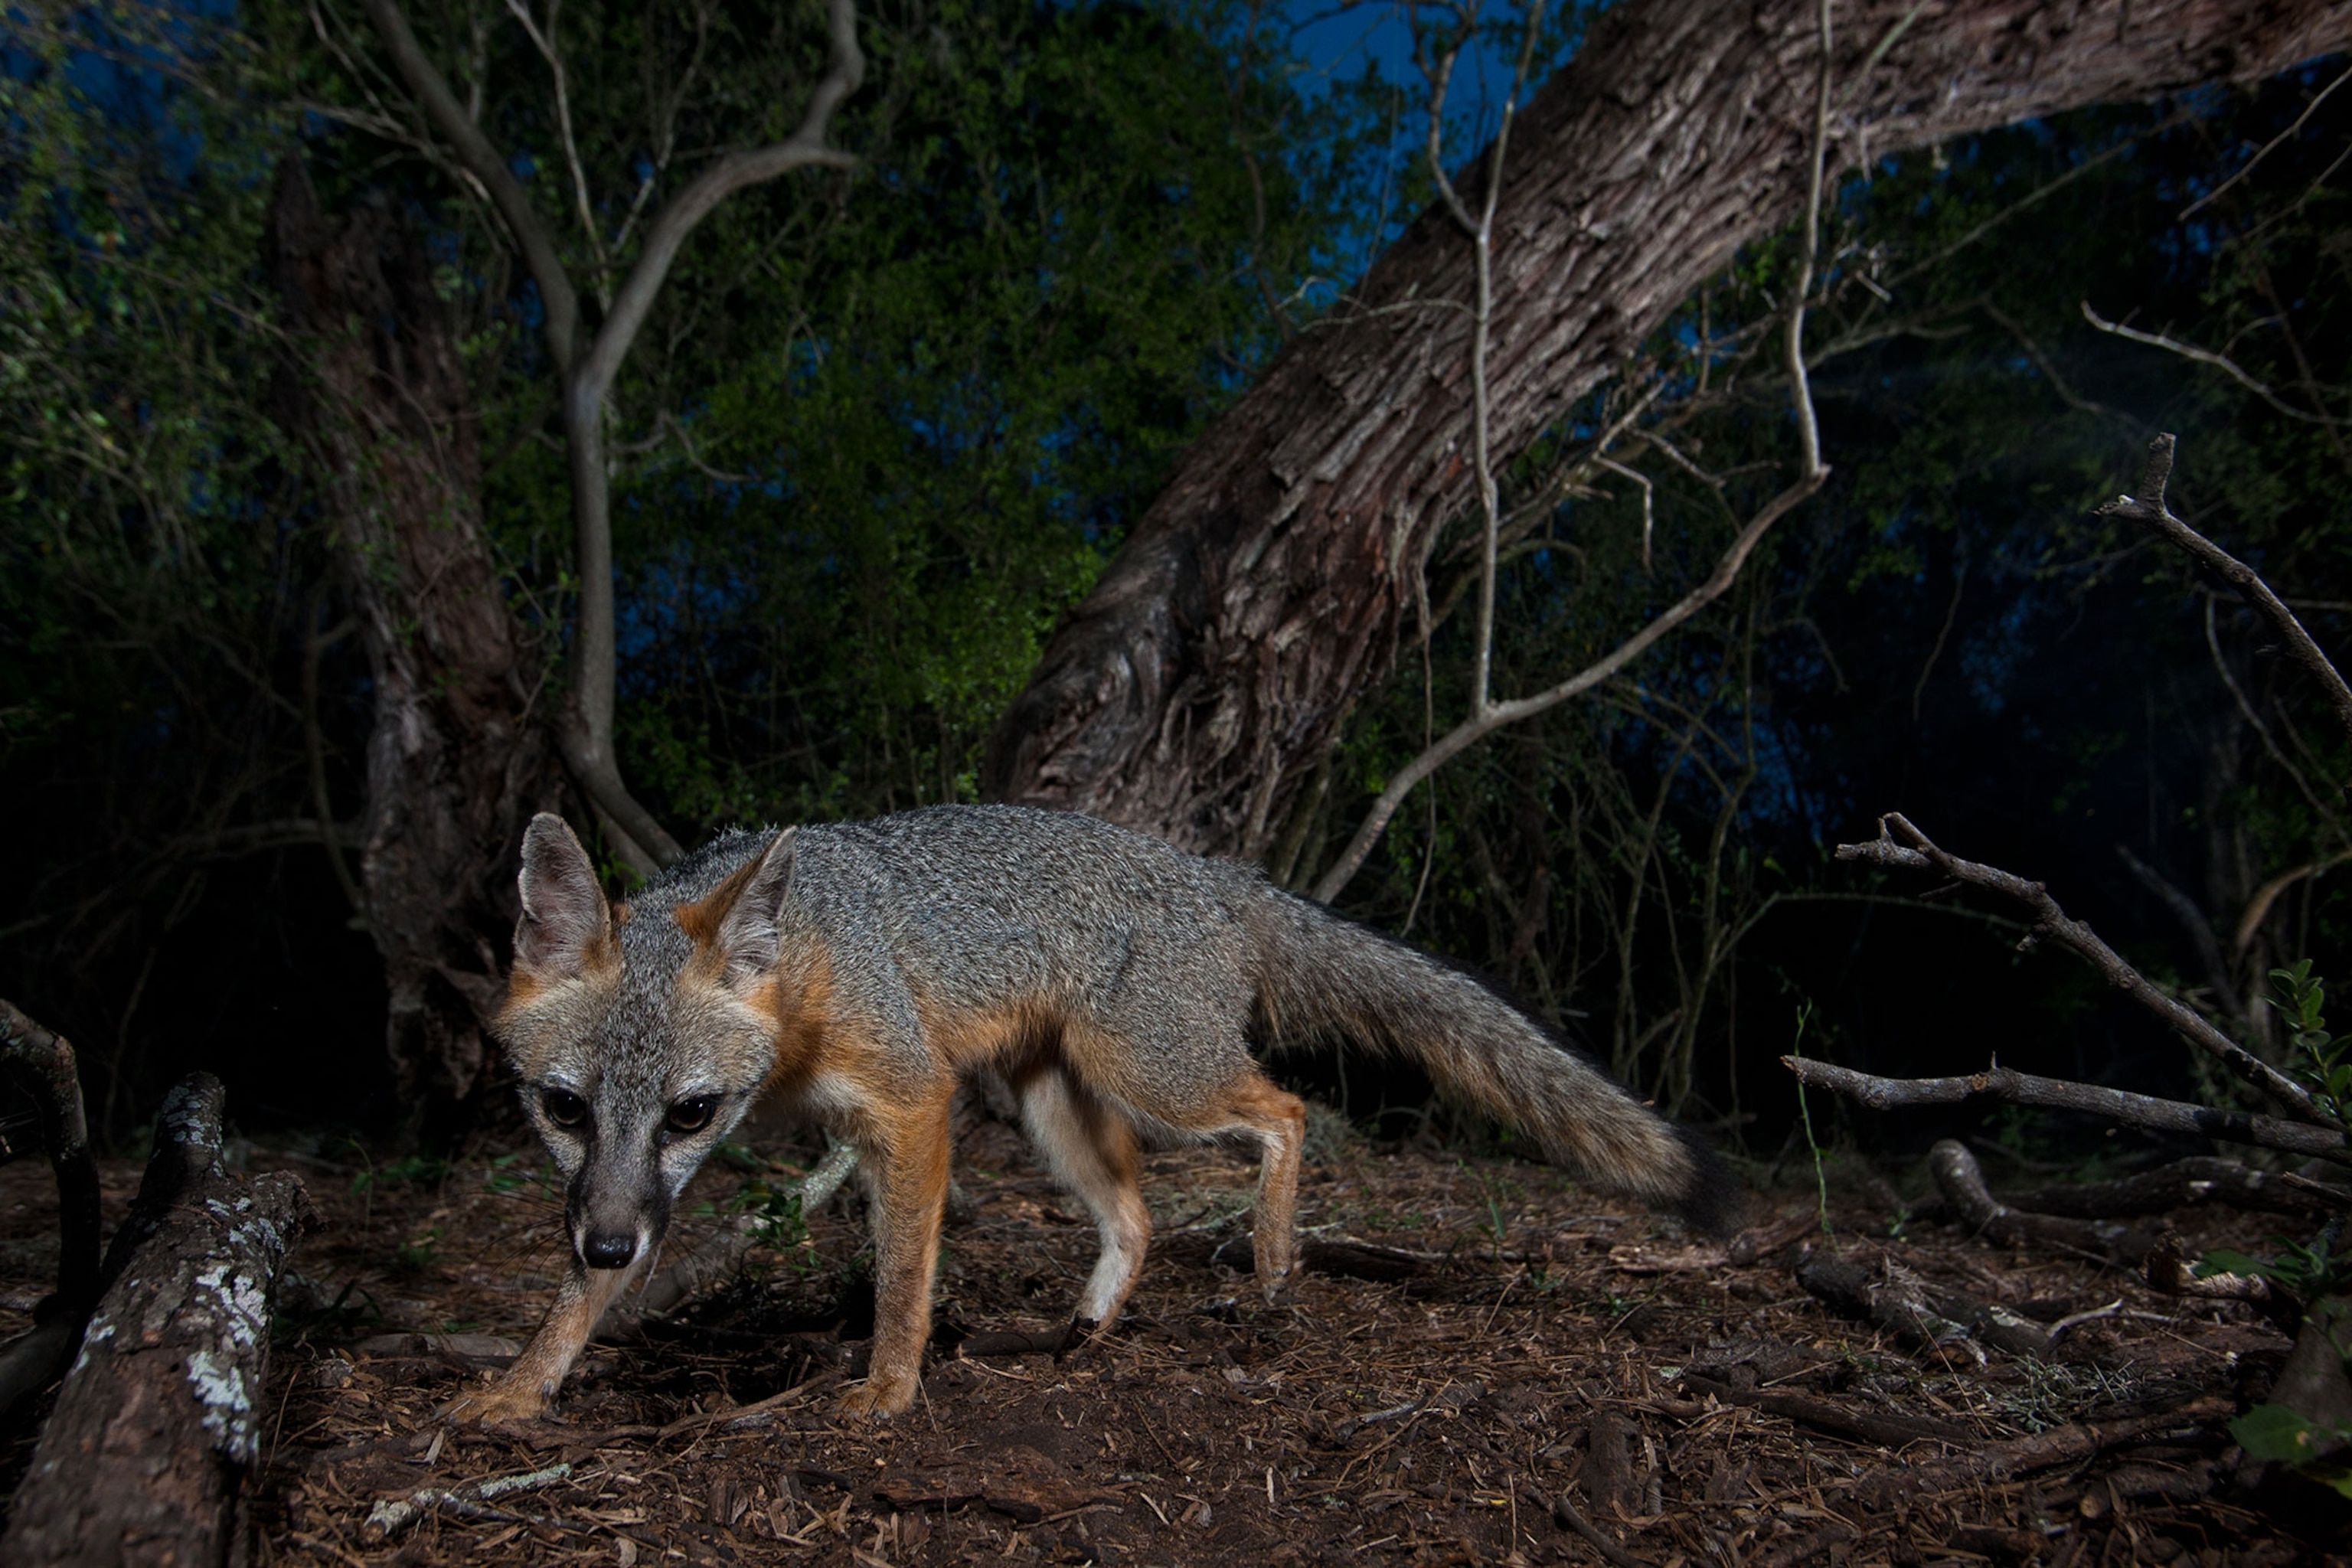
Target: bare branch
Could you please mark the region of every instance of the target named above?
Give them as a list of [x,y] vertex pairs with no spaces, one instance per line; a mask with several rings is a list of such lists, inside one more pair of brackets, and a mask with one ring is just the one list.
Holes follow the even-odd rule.
[[1490,706],[1484,716],[1466,720],[1400,771],[1375,803],[1339,861],[1317,885],[1312,896],[1321,902],[1330,902],[1353,877],[1399,806],[1412,789],[1456,754],[1495,731],[1552,708],[1606,681],[1727,591],[1737,579],[1746,560],[1773,525],[1819,488],[1826,473],[1799,479],[1761,509],[1733,541],[1708,578],[1601,659],[1541,692]]
[[2170,513],[2164,495],[2175,456],[2176,437],[2165,432],[2149,443],[2139,498],[2125,495],[2100,507],[2097,513],[2143,522],[2225,580],[2276,628],[2293,657],[2320,683],[2347,739],[2352,739],[2352,689],[2294,615],[2257,573]]
[[482,184],[515,239],[542,300],[545,338],[559,369],[569,373],[577,353],[578,300],[551,235],[509,168],[458,100],[423,48],[394,0],[360,0],[383,40],[404,81],[437,131],[451,143],[467,171]]
[[2201,1016],[2152,984],[2084,923],[2068,917],[2042,883],[2027,881],[2005,870],[1957,858],[1943,850],[1900,814],[1891,812],[1880,819],[1880,837],[1869,843],[1837,846],[1836,858],[1914,869],[1935,869],[1958,881],[1997,892],[2028,907],[2035,920],[2024,946],[2045,935],[2086,961],[2114,985],[2179,1034],[2221,1060],[2233,1074],[2309,1122],[2318,1118],[2306,1090],[2238,1045]]
[[1901,1079],[1870,1075],[1812,1058],[1784,1056],[1782,1062],[1802,1083],[1844,1094],[1874,1110],[1961,1102],[1981,1096],[2011,1103],[2081,1111],[2155,1131],[2198,1135],[2352,1164],[2342,1133],[2318,1125],[2167,1100],[2105,1087],[2022,1074],[1997,1066],[1965,1077]]
[[[864,80],[865,59],[856,37],[855,0],[828,0],[829,68],[813,93],[800,126],[785,142],[726,154],[662,208],[647,229],[645,244],[621,288],[580,373],[581,387],[599,400],[625,359],[686,237],[730,195],[804,166],[852,168],[856,156],[827,146],[825,139],[834,113]],[[371,6],[390,0],[367,0]]]
[[2208,982],[2226,1002],[2232,1016],[2239,1014],[2234,982],[2213,926],[2195,901],[2182,889],[2141,859],[2126,846],[2118,842],[2115,850],[2131,874],[2174,914],[2188,935],[2206,973]]
[[2105,320],[2084,300],[2081,302],[2080,310],[2089,323],[2103,332],[2168,352],[2194,362],[2211,365],[2231,377],[2279,412],[2294,419],[2333,428],[2343,426],[2346,421],[2323,412],[2316,414],[2294,407],[2279,397],[2268,385],[2253,377],[2227,356],[2179,341],[2162,333],[2148,332]]
[[[1452,758],[1495,731],[1542,712],[1601,684],[1728,589],[1769,527],[1820,488],[1829,475],[1820,458],[1818,428],[1801,357],[1802,320],[1817,241],[1820,191],[1825,163],[1830,79],[1829,0],[1822,0],[1821,23],[1823,54],[1816,107],[1811,188],[1806,233],[1804,280],[1792,300],[1787,344],[1794,400],[1805,442],[1801,478],[1765,505],[1740,531],[1709,577],[1594,664],[1536,694],[1498,703],[1490,695],[1495,592],[1500,532],[1499,502],[1491,468],[1485,372],[1492,296],[1491,232],[1516,96],[1528,70],[1540,4],[1531,5],[1512,101],[1507,101],[1499,133],[1488,155],[1486,201],[1481,218],[1474,223],[1446,185],[1446,199],[1474,238],[1478,291],[1473,335],[1474,450],[1485,532],[1471,713],[1460,725],[1426,748],[1394,776],[1371,806],[1344,851],[1313,889],[1312,898],[1328,904],[1351,881],[1409,794]],[[1594,464],[1626,471],[1601,457],[1605,443],[1593,448]],[[1645,479],[1644,560],[1648,557],[1649,489]]]
[[2314,96],[2294,121],[2255,153],[2247,163],[2213,189],[2181,211],[2178,219],[2184,221],[2214,201],[2249,174],[2272,153],[2299,133],[2323,102],[2347,80],[2352,80],[2352,68],[2348,68]]
[[1803,353],[1803,321],[1818,258],[1819,224],[1825,170],[1832,64],[1831,0],[1819,0],[1818,25],[1821,53],[1816,109],[1811,149],[1808,190],[1800,266],[1790,297],[1787,331],[1786,356],[1799,420],[1804,476],[1814,479],[1825,474],[1822,461],[1818,421],[1811,399]]
[[559,134],[564,149],[579,220],[595,267],[600,302],[608,306],[610,261],[597,226],[571,114],[567,76],[555,37],[562,0],[548,0],[547,22],[544,31],[535,23],[526,0],[506,0],[507,9],[516,17],[550,70],[554,95]]

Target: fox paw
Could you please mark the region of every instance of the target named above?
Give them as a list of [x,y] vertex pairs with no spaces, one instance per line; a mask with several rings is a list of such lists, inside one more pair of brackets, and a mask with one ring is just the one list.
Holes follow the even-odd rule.
[[835,1403],[835,1414],[845,1420],[860,1423],[897,1415],[912,1406],[919,1384],[913,1380],[871,1378],[844,1392]]
[[509,1421],[535,1421],[549,1414],[550,1402],[536,1390],[527,1386],[519,1388],[501,1383],[465,1393],[440,1409],[441,1419],[455,1425],[488,1425]]

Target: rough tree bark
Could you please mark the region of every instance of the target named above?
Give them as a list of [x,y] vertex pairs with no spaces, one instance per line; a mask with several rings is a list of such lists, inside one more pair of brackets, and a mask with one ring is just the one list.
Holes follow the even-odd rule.
[[339,545],[341,589],[363,642],[375,689],[362,869],[365,917],[383,960],[390,997],[388,1047],[404,1094],[431,1124],[460,1110],[481,1087],[487,1059],[483,1023],[501,994],[521,829],[532,813],[552,805],[560,787],[559,762],[529,699],[526,649],[499,584],[480,517],[477,424],[456,345],[419,240],[383,210],[365,207],[338,221],[326,218],[299,162],[289,158],[279,171],[266,247],[300,363],[289,365],[278,416],[307,454],[308,479]]
[[231,1561],[241,1481],[260,1458],[271,1293],[292,1244],[316,1219],[299,1178],[279,1172],[240,1182],[220,1167],[222,1093],[217,1079],[197,1073],[172,1091],[157,1121],[157,1147],[130,1217],[109,1249],[106,1288],[14,1501],[0,1568],[153,1564],[184,1568]]
[[[1391,665],[1412,617],[1414,580],[1445,523],[1470,510],[1468,350],[1473,253],[1439,215],[1426,215],[1379,261],[1338,318],[1292,342],[1247,396],[1196,442],[1092,593],[1060,630],[992,741],[986,782],[999,798],[1087,811],[1201,851],[1262,858],[1352,704]],[[1601,379],[1735,250],[1791,219],[1804,197],[1819,58],[1815,0],[1639,0],[1601,16],[1584,47],[1519,118],[1496,220],[1492,417],[1496,456],[1507,458]],[[2352,42],[2351,0],[1839,0],[1832,167],[2069,108],[2265,75]]]

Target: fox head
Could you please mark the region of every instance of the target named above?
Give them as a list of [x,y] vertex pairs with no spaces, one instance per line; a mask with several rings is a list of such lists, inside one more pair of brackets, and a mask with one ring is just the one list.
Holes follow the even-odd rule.
[[777,915],[793,881],[793,833],[787,828],[713,887],[696,889],[691,876],[647,890],[641,908],[608,903],[589,858],[562,818],[542,813],[529,825],[521,851],[520,901],[509,997],[494,1026],[519,1072],[521,1101],[567,1183],[566,1227],[576,1255],[591,1268],[621,1268],[651,1253],[664,1235],[674,1201],[700,1163],[748,1110],[773,1062],[776,1024],[763,995],[778,957]]

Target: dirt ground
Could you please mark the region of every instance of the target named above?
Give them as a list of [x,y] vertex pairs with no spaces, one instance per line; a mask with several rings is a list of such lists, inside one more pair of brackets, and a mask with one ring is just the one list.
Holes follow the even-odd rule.
[[[272,1372],[267,1459],[250,1491],[255,1563],[828,1563],[1461,1562],[1789,1565],[1819,1563],[2257,1565],[2325,1561],[2337,1521],[2310,1484],[2240,1466],[2222,1424],[2284,1355],[2288,1342],[2235,1304],[2197,1309],[2086,1262],[1998,1251],[1941,1226],[1890,1229],[1883,1204],[1839,1204],[1833,1237],[1819,1235],[1811,1194],[1753,1202],[1754,1228],[1727,1248],[1530,1163],[1371,1145],[1318,1117],[1300,1222],[1328,1264],[1384,1279],[1315,1272],[1276,1308],[1253,1296],[1244,1247],[1252,1169],[1232,1150],[1156,1153],[1146,1183],[1159,1233],[1130,1315],[1115,1334],[1066,1353],[961,1353],[977,1335],[1058,1329],[1092,1260],[1094,1234],[1008,1128],[982,1121],[962,1139],[925,1397],[908,1415],[873,1430],[836,1424],[830,1406],[870,1314],[861,1222],[839,1202],[759,1253],[735,1285],[584,1359],[553,1422],[488,1433],[443,1429],[435,1408],[528,1338],[557,1275],[556,1200],[536,1146],[494,1149],[453,1163],[369,1164],[352,1149],[250,1148],[248,1168],[301,1172],[326,1222],[297,1252]],[[2045,1321],[2075,1317],[2051,1359],[2013,1359],[1963,1344],[1916,1354],[1831,1313],[1792,1283],[1792,1258],[1807,1244],[1895,1264]],[[0,1332],[14,1332],[52,1268],[54,1200],[38,1161],[0,1167]],[[697,1178],[670,1254],[709,1229],[746,1177],[782,1186],[814,1151],[771,1143]],[[1936,1436],[1873,1441],[1832,1430],[1878,1416]],[[127,1162],[106,1168],[110,1220],[137,1183]],[[2191,1240],[2246,1223],[2192,1212],[2176,1217]],[[379,1507],[425,1495],[403,1519]]]

